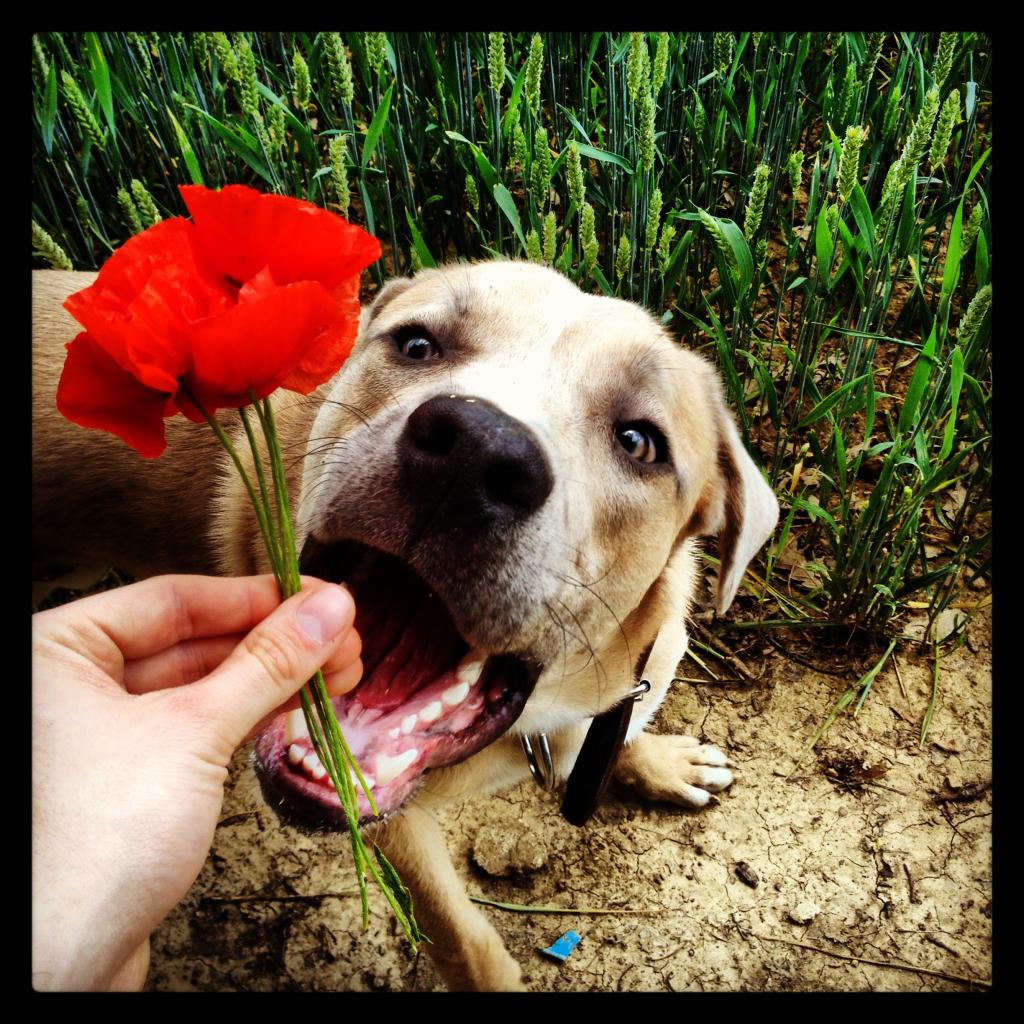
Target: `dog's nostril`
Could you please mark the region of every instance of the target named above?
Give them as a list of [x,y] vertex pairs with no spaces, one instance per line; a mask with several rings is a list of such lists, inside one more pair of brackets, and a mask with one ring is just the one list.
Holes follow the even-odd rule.
[[492,499],[500,503],[528,510],[539,508],[544,502],[551,490],[552,481],[546,464],[538,452],[538,458],[523,456],[518,459],[498,461],[487,467],[482,476],[482,483]]
[[459,429],[454,421],[443,415],[418,416],[419,410],[409,418],[409,436],[416,448],[423,452],[440,456],[447,456],[452,452],[458,439]]

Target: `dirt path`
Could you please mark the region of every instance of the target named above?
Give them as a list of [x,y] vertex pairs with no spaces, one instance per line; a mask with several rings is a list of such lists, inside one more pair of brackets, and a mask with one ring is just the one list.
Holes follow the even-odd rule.
[[[695,813],[643,804],[622,789],[611,792],[591,823],[578,831],[558,817],[558,800],[530,785],[453,810],[445,822],[456,862],[472,892],[497,901],[566,907],[618,908],[636,913],[597,916],[524,914],[485,908],[535,990],[964,990],[991,977],[991,622],[984,613],[969,626],[968,642],[942,660],[939,703],[924,750],[917,749],[920,724],[932,687],[931,661],[901,654],[898,677],[886,666],[858,718],[841,717],[801,768],[794,769],[802,749],[856,672],[829,677],[766,653],[758,683],[676,684],[657,721],[656,731],[697,732],[730,751],[739,779],[718,805]],[[212,855],[187,899],[154,937],[149,987],[155,990],[436,990],[442,987],[428,956],[412,959],[397,941],[382,899],[373,901],[369,933],[361,934],[347,842],[337,835],[311,836],[282,825],[264,804],[245,756],[238,756]],[[571,928],[583,938],[566,964],[545,959],[537,951]]]

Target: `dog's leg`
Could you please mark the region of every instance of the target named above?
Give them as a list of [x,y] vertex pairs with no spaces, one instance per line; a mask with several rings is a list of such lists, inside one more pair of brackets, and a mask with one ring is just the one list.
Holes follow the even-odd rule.
[[519,966],[506,950],[500,936],[468,898],[463,882],[457,875],[440,828],[433,814],[413,801],[378,830],[376,840],[412,892],[417,923],[433,943],[428,948],[447,987],[454,991],[524,991]]
[[643,731],[665,697],[689,642],[683,620],[692,587],[692,567],[688,559],[680,558],[666,582],[673,599],[668,603],[675,613],[667,615],[640,675],[651,683],[651,690],[634,709],[626,742],[615,769],[615,778],[652,800],[662,800],[693,807],[706,806],[712,794],[729,786],[734,779],[725,754],[715,746],[702,744],[696,737],[681,735],[656,735]]

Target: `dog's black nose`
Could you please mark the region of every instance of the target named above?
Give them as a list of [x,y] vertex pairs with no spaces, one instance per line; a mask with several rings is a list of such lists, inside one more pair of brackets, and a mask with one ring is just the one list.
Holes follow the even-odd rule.
[[397,446],[402,480],[409,493],[438,525],[470,527],[515,523],[542,507],[554,485],[550,465],[531,429],[482,398],[459,396],[438,396],[423,403],[409,417]]

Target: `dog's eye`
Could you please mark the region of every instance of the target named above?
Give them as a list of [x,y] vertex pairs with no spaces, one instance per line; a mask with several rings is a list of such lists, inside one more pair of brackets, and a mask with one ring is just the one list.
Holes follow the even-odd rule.
[[399,352],[407,358],[419,361],[424,361],[438,358],[441,354],[438,346],[426,331],[420,328],[411,328],[400,332],[396,337],[396,344]]
[[639,462],[650,463],[665,461],[666,444],[663,437],[659,431],[648,423],[620,425],[616,429],[616,437],[628,455]]

